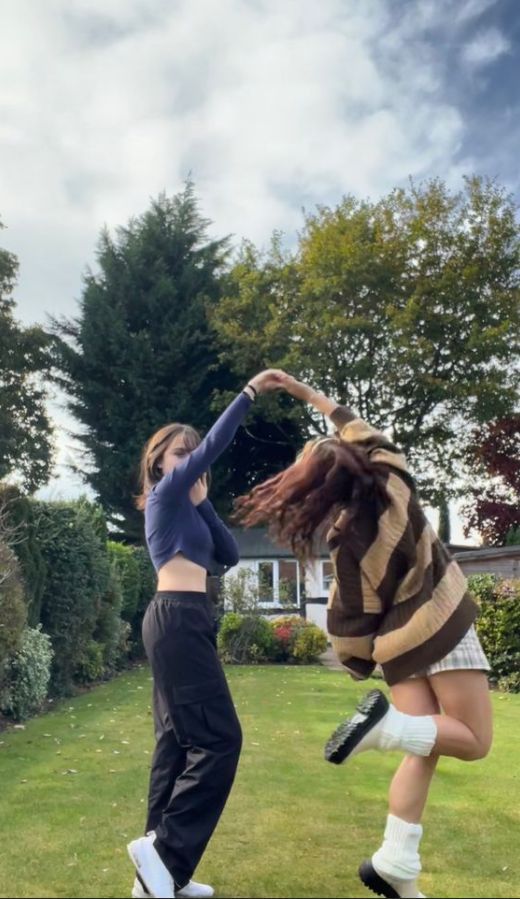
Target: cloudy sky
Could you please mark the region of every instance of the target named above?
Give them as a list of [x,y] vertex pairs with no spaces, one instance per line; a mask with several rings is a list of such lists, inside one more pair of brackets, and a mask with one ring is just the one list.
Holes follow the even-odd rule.
[[18,255],[22,271],[16,295],[18,315],[24,322],[44,321],[46,313],[74,312],[85,266],[92,263],[100,227],[121,224],[145,209],[150,198],[163,190],[175,193],[191,171],[206,215],[213,220],[215,234],[229,233],[263,243],[275,228],[283,230],[290,242],[301,222],[301,208],[336,202],[347,192],[375,198],[411,176],[417,179],[437,175],[457,187],[463,173],[477,172],[494,176],[518,196],[520,3],[514,0],[208,0],[2,0],[0,19],[0,216],[7,228],[0,236],[0,244]]

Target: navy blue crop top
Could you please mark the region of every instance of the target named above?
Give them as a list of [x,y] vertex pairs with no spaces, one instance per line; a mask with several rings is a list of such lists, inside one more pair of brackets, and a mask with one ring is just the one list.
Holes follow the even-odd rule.
[[165,475],[152,489],[146,500],[145,513],[145,532],[148,549],[154,566],[157,571],[178,553],[209,571],[213,569],[215,562],[230,567],[236,565],[239,559],[238,547],[235,540],[216,512],[208,498],[196,507],[189,498],[190,489],[231,443],[252,402],[245,393],[241,393],[227,408],[215,423],[202,441],[172,472]]

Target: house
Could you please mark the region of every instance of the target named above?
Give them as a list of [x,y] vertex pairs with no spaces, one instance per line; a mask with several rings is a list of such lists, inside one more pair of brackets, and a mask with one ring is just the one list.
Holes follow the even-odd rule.
[[322,547],[318,558],[304,566],[298,562],[291,550],[277,546],[271,541],[266,528],[241,529],[236,527],[232,532],[239,546],[240,558],[239,564],[229,571],[224,577],[235,574],[242,569],[252,571],[265,589],[265,595],[261,596],[261,605],[268,616],[297,612],[326,630],[326,606],[329,588],[332,576],[332,566],[326,546]]
[[492,574],[505,579],[520,578],[520,544],[501,547],[482,547],[478,548],[462,547],[453,555],[467,577],[477,574]]
[[[261,605],[268,616],[291,613],[300,614],[326,631],[326,608],[333,571],[326,545],[321,546],[318,557],[304,566],[296,560],[291,550],[276,546],[270,539],[266,528],[241,529],[236,527],[232,532],[239,546],[240,563],[223,576],[233,575],[242,569],[253,572],[265,591],[261,597]],[[449,549],[467,577],[479,573],[492,573],[504,578],[520,577],[520,545],[500,548],[476,548],[458,545],[449,545]]]

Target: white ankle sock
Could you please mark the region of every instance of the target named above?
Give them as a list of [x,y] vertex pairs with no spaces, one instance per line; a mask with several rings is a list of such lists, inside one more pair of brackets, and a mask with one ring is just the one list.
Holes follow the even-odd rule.
[[437,727],[433,716],[412,716],[399,711],[391,704],[389,710],[383,721],[380,743],[381,750],[401,748],[412,755],[429,756],[434,746],[437,735]]
[[372,856],[372,862],[378,874],[386,880],[391,882],[402,897],[415,897],[419,895],[416,881],[421,871],[421,864],[419,852],[419,846],[423,831],[421,824],[412,824],[389,814],[387,820],[383,843],[379,850]]
[[412,716],[399,711],[391,704],[389,710],[378,724],[374,726],[353,751],[352,756],[369,749],[377,749],[383,751],[400,749],[410,754],[421,756],[429,756],[435,744],[437,733],[437,727],[433,716]]

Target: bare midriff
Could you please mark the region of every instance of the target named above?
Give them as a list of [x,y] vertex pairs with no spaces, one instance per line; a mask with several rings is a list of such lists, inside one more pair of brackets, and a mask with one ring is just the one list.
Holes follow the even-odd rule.
[[160,568],[158,575],[157,591],[182,591],[205,592],[207,574],[206,569],[189,560],[182,553],[178,553]]

